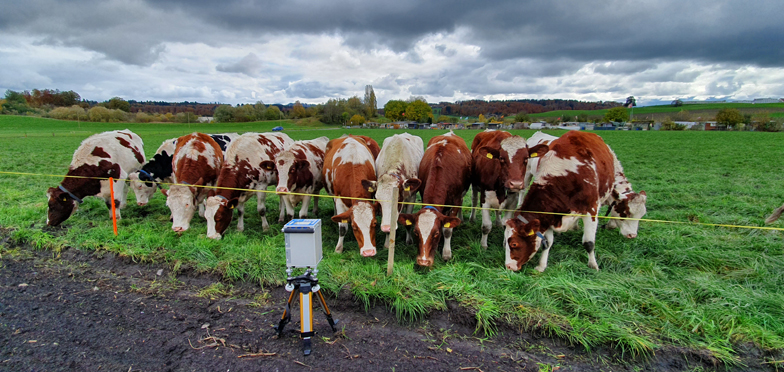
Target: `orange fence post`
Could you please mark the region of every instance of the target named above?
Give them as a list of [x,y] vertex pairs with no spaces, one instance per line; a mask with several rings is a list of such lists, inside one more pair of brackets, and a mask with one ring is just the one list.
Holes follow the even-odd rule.
[[118,235],[117,227],[116,210],[114,192],[113,182],[113,178],[111,176],[109,179],[110,183],[111,203],[111,209],[113,224],[114,235]]

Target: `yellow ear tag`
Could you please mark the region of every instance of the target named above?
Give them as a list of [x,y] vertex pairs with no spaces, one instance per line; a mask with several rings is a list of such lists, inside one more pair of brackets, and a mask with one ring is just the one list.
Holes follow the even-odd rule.
[[488,159],[493,159],[493,155],[489,153],[486,154],[488,155],[486,155]]
[[268,170],[272,170],[273,168],[273,166],[269,166],[268,164],[267,168]]
[[232,205],[230,205],[230,209],[234,209],[235,207]]
[[408,186],[404,188],[404,191],[409,191],[412,189]]
[[412,222],[409,220],[405,220],[405,224],[410,226],[411,224],[412,226]]
[[65,201],[67,201],[67,198],[64,197],[62,200]]
[[535,233],[532,229],[528,234],[528,236],[531,236],[535,234]]
[[534,158],[538,156],[538,153],[533,153],[529,156],[532,158]]
[[446,223],[442,226],[445,228],[450,228],[451,224],[447,222],[448,223]]
[[368,190],[367,191],[372,193],[374,190],[372,188],[368,188]]
[[342,220],[342,223],[348,223],[348,220],[344,220],[346,219]]

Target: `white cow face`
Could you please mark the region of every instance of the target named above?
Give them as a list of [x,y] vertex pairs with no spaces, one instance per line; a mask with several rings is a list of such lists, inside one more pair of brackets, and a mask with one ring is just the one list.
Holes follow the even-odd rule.
[[370,257],[376,255],[376,248],[375,239],[377,224],[376,217],[377,207],[367,202],[359,202],[346,211],[338,215],[333,216],[332,220],[339,223],[350,223],[355,237],[360,248],[361,255],[365,257]]
[[647,212],[646,206],[647,198],[645,191],[638,193],[633,192],[621,194],[616,203],[611,209],[610,217],[621,217],[632,218],[631,220],[625,219],[612,219],[607,225],[611,228],[620,227],[620,234],[628,238],[635,238],[637,235],[639,223],[638,219],[642,218]]
[[139,172],[134,172],[129,176],[131,188],[133,189],[137,202],[138,206],[143,206],[149,203],[150,198],[153,196],[157,188],[157,184],[154,182],[141,180]]
[[196,209],[196,188],[192,187],[173,185],[168,191],[168,195],[166,203],[167,206],[171,211],[173,222],[173,226],[172,227],[175,232],[183,232],[189,229],[189,225]]

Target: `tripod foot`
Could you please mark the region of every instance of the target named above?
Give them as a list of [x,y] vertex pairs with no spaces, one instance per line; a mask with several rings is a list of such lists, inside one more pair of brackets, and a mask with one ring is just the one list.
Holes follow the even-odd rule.
[[309,337],[303,339],[303,354],[304,356],[308,356],[311,354],[312,350],[311,338]]

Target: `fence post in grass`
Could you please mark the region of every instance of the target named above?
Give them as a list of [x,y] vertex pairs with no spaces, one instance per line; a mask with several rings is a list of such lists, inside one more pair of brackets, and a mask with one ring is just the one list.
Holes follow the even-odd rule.
[[388,264],[387,271],[387,275],[389,276],[393,273],[394,255],[395,241],[397,225],[398,213],[398,187],[394,187],[392,191],[392,201],[389,240]]
[[116,212],[115,199],[114,191],[113,182],[114,181],[112,177],[109,178],[110,183],[111,205],[111,212],[112,216],[113,226],[114,235],[116,236],[118,235],[117,226]]

